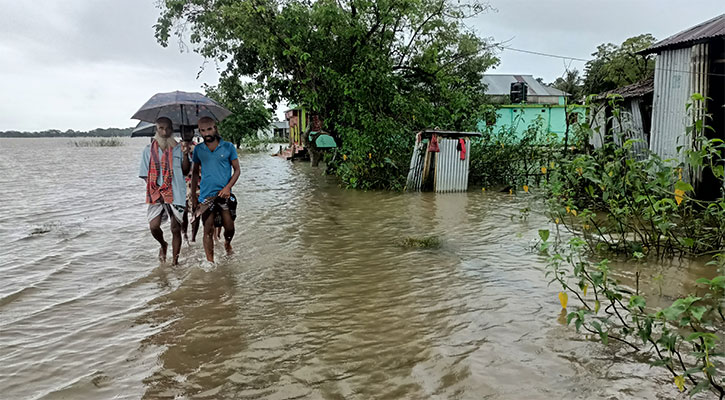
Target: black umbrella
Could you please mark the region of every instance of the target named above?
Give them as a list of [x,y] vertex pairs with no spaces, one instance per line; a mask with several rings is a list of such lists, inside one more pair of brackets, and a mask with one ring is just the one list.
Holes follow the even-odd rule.
[[[153,137],[155,134],[155,124],[149,122],[141,121],[133,130],[130,137]],[[196,137],[200,137],[195,125],[188,126],[193,129]],[[173,129],[174,132],[181,132],[181,127],[174,124]]]
[[131,118],[154,123],[159,117],[165,117],[170,118],[175,125],[196,125],[199,118],[205,117],[209,117],[217,121],[221,121],[232,113],[215,101],[199,93],[177,91],[166,93],[159,93],[151,97]]

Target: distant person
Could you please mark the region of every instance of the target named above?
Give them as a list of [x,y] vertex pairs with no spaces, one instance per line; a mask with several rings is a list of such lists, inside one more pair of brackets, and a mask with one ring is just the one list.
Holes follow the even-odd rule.
[[139,176],[146,181],[146,203],[148,204],[147,217],[151,234],[160,243],[159,259],[162,263],[166,261],[168,243],[164,239],[161,223],[168,219],[171,221],[173,264],[177,266],[181,245],[181,224],[186,206],[186,187],[184,178],[189,172],[191,165],[188,155],[188,148],[181,146],[173,137],[173,127],[170,118],[162,117],[156,120],[156,133],[150,145],[146,146],[143,151],[140,165]]
[[[191,242],[195,242],[199,226],[199,219],[193,217],[191,182],[191,171],[188,172],[190,173],[185,176],[186,188],[186,208],[183,217],[181,228],[184,240],[189,243],[188,232],[189,221],[191,220]],[[191,156],[195,147],[193,126],[181,126],[182,149],[186,150],[185,154],[188,154],[189,161],[191,162]]]
[[[191,188],[193,204],[196,215],[201,217],[204,231],[204,237],[203,242],[207,260],[214,263],[214,236],[215,226],[224,228],[225,249],[228,255],[232,253],[231,241],[235,232],[234,225],[237,201],[231,190],[240,175],[240,171],[236,149],[233,144],[222,140],[218,133],[215,121],[207,116],[198,120],[199,131],[203,139],[203,143],[198,144],[195,148],[193,154],[193,167]],[[201,172],[200,195],[196,196],[199,172]]]

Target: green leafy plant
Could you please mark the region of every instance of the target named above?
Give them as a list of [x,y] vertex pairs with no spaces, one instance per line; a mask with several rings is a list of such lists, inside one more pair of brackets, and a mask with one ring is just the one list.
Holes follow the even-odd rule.
[[[546,275],[552,283],[558,283],[563,290],[559,297],[566,312],[567,325],[573,323],[577,331],[583,331],[593,335],[606,345],[614,341],[624,344],[636,352],[650,358],[652,365],[665,367],[672,375],[674,384],[682,391],[688,390],[691,395],[708,389],[722,398],[725,394],[723,386],[723,346],[721,333],[725,325],[722,309],[724,300],[725,282],[722,253],[710,264],[716,266],[720,275],[710,279],[703,278],[696,281],[704,287],[705,295],[690,295],[677,299],[667,308],[650,307],[639,289],[639,275],[634,289],[622,286],[615,280],[607,258],[595,263],[586,258],[587,245],[583,239],[574,237],[568,241],[568,246],[561,248],[549,242],[549,230],[540,230],[540,251],[547,256]],[[568,308],[567,300],[570,294],[579,301],[577,306]]]

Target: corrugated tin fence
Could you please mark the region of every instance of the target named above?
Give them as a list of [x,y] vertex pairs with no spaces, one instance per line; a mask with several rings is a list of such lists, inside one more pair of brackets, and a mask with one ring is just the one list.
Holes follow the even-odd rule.
[[[426,139],[415,144],[411,160],[409,172],[407,177],[406,190],[412,191],[431,190],[439,193],[452,192],[467,192],[470,161],[470,149],[471,141],[469,137],[458,137],[454,138],[438,136],[437,142],[439,151],[435,152],[428,151],[430,144]],[[463,145],[459,147],[459,140],[463,141]],[[456,132],[447,132],[451,134]],[[462,154],[466,155],[461,158]]]
[[459,139],[439,139],[439,145],[440,151],[436,157],[435,174],[435,192],[443,193],[448,192],[462,192],[467,190],[468,186],[468,176],[470,160],[470,139],[461,139],[464,141],[466,150],[465,155],[465,159],[461,159],[460,155],[461,153],[458,149]]

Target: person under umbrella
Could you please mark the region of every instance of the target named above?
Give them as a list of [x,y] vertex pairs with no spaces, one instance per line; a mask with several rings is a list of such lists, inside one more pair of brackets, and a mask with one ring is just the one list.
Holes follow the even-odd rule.
[[147,217],[151,234],[160,243],[159,258],[160,262],[166,262],[168,243],[165,241],[161,224],[168,219],[171,223],[173,260],[173,264],[177,266],[181,245],[181,224],[186,206],[186,190],[185,177],[190,170],[189,147],[179,143],[173,138],[173,128],[172,121],[168,117],[162,116],[156,120],[156,133],[151,143],[143,149],[138,176],[146,181],[146,189]]
[[[208,263],[214,263],[214,236],[215,226],[224,226],[225,249],[229,255],[232,251],[231,242],[235,232],[234,223],[237,201],[231,190],[240,175],[240,170],[236,148],[232,143],[222,140],[218,133],[215,121],[207,116],[198,120],[199,131],[205,142],[196,145],[193,154],[193,167],[191,188],[194,213],[196,217],[201,217],[204,231],[203,243]],[[197,199],[196,194],[199,183],[198,178],[201,173],[200,193]]]

